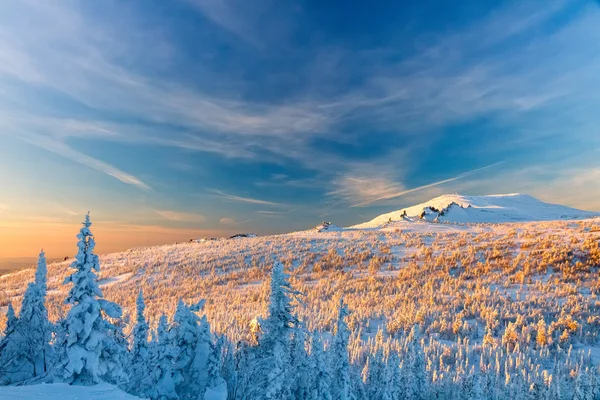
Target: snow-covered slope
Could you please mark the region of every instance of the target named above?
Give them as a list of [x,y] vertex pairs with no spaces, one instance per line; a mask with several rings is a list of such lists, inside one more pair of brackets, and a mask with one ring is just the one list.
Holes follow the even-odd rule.
[[368,222],[357,225],[352,228],[372,228],[381,226],[387,223],[404,220],[410,221],[419,220],[461,223],[497,223],[581,219],[597,217],[600,213],[580,210],[560,205],[546,203],[524,194],[514,194],[479,196],[465,196],[454,194],[440,196],[422,204],[381,215]]
[[66,384],[44,384],[28,386],[4,387],[0,387],[0,399],[23,400],[36,400],[40,399],[49,400],[139,400],[139,398],[128,394],[120,390],[113,386],[103,383],[95,386],[70,386]]

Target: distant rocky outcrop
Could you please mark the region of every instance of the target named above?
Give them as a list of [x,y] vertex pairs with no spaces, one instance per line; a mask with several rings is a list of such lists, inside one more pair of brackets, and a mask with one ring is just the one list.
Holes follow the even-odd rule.
[[230,239],[245,238],[254,238],[259,236],[253,233],[238,233],[231,236],[230,235]]
[[338,231],[344,229],[336,225],[331,222],[323,221],[325,222],[323,222],[314,228],[318,232]]

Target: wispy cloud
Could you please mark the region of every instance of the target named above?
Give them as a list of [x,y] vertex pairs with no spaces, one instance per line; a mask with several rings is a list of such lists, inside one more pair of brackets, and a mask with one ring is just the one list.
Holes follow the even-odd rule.
[[181,222],[194,222],[201,223],[206,221],[206,217],[200,214],[175,211],[171,210],[154,210],[156,213],[165,219],[172,221]]
[[361,173],[358,171],[354,170],[336,179],[331,183],[337,188],[328,192],[327,195],[331,197],[340,199],[346,202],[354,202],[358,201],[362,204],[368,204],[376,201],[393,197],[397,193],[405,190],[404,184],[395,182],[391,176],[382,171],[373,171],[369,174]]
[[244,197],[236,195],[226,193],[220,190],[215,189],[211,189],[210,192],[215,196],[227,201],[262,205],[279,206],[283,204],[274,202],[254,198],[248,197]]
[[[318,167],[322,152],[311,147],[310,140],[316,136],[342,138],[344,122],[351,118],[365,118],[373,128],[387,131],[402,126],[399,136],[414,134],[438,126],[498,112],[509,114],[534,111],[587,88],[600,60],[587,57],[598,52],[598,45],[589,45],[598,34],[593,30],[594,16],[579,17],[552,36],[500,51],[489,51],[493,46],[518,37],[558,14],[566,2],[560,0],[541,8],[511,5],[466,28],[429,41],[424,50],[397,63],[386,62],[398,51],[391,48],[377,48],[357,52],[353,49],[340,49],[342,57],[325,69],[319,56],[329,49],[315,49],[315,63],[311,79],[317,89],[323,79],[336,84],[335,76],[323,75],[327,68],[339,73],[346,54],[370,60],[361,71],[348,71],[365,77],[363,85],[327,94],[313,88],[276,103],[242,100],[236,87],[228,87],[217,93],[188,88],[169,76],[157,80],[115,61],[122,57],[151,64],[164,57],[163,48],[172,45],[166,38],[134,22],[109,26],[106,19],[93,20],[69,3],[39,4],[39,8],[26,7],[31,23],[7,20],[0,29],[0,76],[63,93],[94,110],[127,115],[144,123],[139,124],[84,120],[71,122],[69,129],[46,132],[63,140],[65,130],[70,135],[92,136],[106,140],[153,144],[221,154],[232,157],[253,157],[262,149]],[[189,0],[208,17],[240,37],[254,36],[264,28],[263,11],[273,9],[273,2],[261,1],[259,6],[248,6],[241,1]],[[23,104],[28,104],[22,93],[9,93],[10,99],[21,98]],[[25,118],[37,114],[36,110],[27,109]],[[580,37],[590,37],[585,50]],[[568,56],[555,58],[556,51],[563,51]],[[69,49],[69,62],[65,64],[65,48]],[[164,125],[169,127],[169,135],[164,135]],[[31,25],[45,28],[31,31]],[[161,46],[146,46],[156,41]]]
[[260,210],[256,211],[257,214],[268,215],[284,215],[288,213],[286,212],[270,211],[264,210]]
[[150,191],[151,187],[136,177],[117,168],[109,164],[74,150],[67,145],[54,139],[38,135],[22,135],[21,139],[31,144],[62,156],[70,160],[109,175],[126,184],[135,186],[145,191]]
[[256,221],[258,219],[246,219],[248,220],[238,221],[240,222],[235,222],[235,225],[241,225]]
[[255,0],[250,3],[244,0],[188,0],[188,2],[218,26],[235,35],[236,39],[263,50],[267,44],[271,46],[284,43],[290,33],[298,22],[293,16],[299,7],[291,7],[286,3],[270,0]]
[[[278,186],[296,188],[305,188],[310,189],[319,188],[328,182],[324,177],[314,177],[294,179],[289,178],[285,175],[276,175],[268,179],[255,182],[255,185],[259,187],[274,186]],[[322,170],[331,170],[331,168],[325,168],[325,164],[319,161],[310,162],[311,166],[320,166]],[[331,157],[331,163],[337,161],[335,157]]]
[[236,224],[236,220],[234,218],[228,217],[224,217],[220,219],[219,222],[224,225],[232,225]]
[[470,176],[500,165],[504,162],[499,162],[487,166],[469,171],[451,178],[435,182],[410,189],[402,190],[398,192],[391,193],[375,198],[356,204],[349,206],[352,207],[363,207],[372,203],[384,200],[388,200],[394,198],[406,195],[411,193],[430,188],[463,179]]

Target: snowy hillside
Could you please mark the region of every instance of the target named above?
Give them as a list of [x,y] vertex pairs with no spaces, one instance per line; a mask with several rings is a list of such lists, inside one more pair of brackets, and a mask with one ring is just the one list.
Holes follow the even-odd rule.
[[[376,229],[341,229],[327,222],[314,229],[282,235],[183,243],[136,249],[94,257],[88,217],[73,248],[77,258],[46,265],[43,251],[35,268],[0,276],[0,399],[133,399],[108,385],[71,388],[64,385],[96,374],[99,380],[116,383],[120,390],[149,399],[182,399],[200,392],[204,400],[340,398],[344,392],[361,399],[403,398],[448,399],[592,398],[589,393],[600,393],[600,286],[597,279],[600,262],[600,219],[565,220],[594,214],[546,204],[524,195],[475,197],[447,196],[391,215],[420,222],[419,209],[426,220],[451,218],[472,223],[481,212],[513,222],[502,224],[383,223]],[[96,312],[83,314],[64,299],[87,292],[85,301],[120,323],[110,324]],[[29,382],[31,378],[60,382],[51,386],[7,387]],[[83,367],[82,355],[96,357],[85,362],[86,375],[64,367],[66,362]],[[517,218],[539,219],[552,217],[563,220],[521,222]],[[37,365],[50,367],[49,379]],[[294,388],[294,397],[282,395]],[[57,354],[58,363],[46,355]],[[82,346],[96,351],[81,352]]]
[[583,211],[565,206],[545,203],[525,194],[514,194],[479,196],[464,196],[455,194],[441,196],[424,203],[381,215],[368,222],[357,225],[352,228],[372,228],[379,227],[389,222],[422,220],[457,223],[495,223],[541,221],[586,219],[600,216],[598,212]]

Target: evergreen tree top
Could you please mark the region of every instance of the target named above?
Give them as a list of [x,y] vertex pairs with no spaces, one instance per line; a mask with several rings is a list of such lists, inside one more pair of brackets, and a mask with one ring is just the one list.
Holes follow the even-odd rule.
[[144,301],[143,292],[141,288],[138,295],[138,296],[136,300],[137,312],[137,321],[139,322],[143,320],[144,320],[145,303]]
[[35,275],[35,284],[39,287],[42,292],[42,295],[45,296],[47,288],[47,262],[43,248],[39,254]]
[[347,325],[345,319],[345,317],[349,316],[350,314],[347,304],[344,303],[344,298],[342,295],[340,298],[338,310],[338,316],[336,326],[336,330],[335,332],[337,336],[341,333],[347,334]]
[[6,316],[7,318],[4,335],[7,336],[9,332],[10,332],[15,329],[14,328],[17,321],[17,318],[15,314],[14,309],[12,305],[12,302],[9,301],[8,303]]
[[157,339],[159,344],[164,345],[166,344],[169,338],[168,337],[168,330],[169,332],[167,316],[163,313],[160,317],[157,329]]
[[92,232],[89,228],[92,224],[88,212],[78,235],[78,252],[71,266],[75,271],[65,279],[64,283],[74,283],[66,300],[66,304],[76,304],[81,302],[90,297],[104,297],[97,283],[97,276],[94,271],[100,272],[99,257],[94,253],[95,243]]

